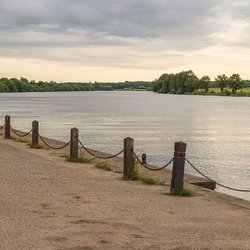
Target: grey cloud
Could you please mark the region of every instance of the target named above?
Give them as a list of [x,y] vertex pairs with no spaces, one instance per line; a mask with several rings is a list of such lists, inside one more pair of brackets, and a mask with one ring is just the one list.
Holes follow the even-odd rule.
[[239,0],[235,1],[227,0],[223,0],[217,9],[218,16],[222,19],[224,19],[224,29],[220,31],[224,34],[224,38],[220,40],[224,46],[235,47],[250,48],[250,42],[249,44],[250,34],[250,1],[246,0]]
[[[129,50],[137,56],[140,62],[140,55],[154,56],[158,52],[164,54],[165,51],[189,51],[202,49],[217,44],[216,33],[222,32],[227,25],[220,18],[225,11],[230,14],[232,18],[243,18],[242,7],[248,1],[238,0],[243,3],[236,9],[229,6],[229,0],[153,0],[75,0],[0,0],[0,48],[4,51],[4,56],[13,56],[15,51],[20,56],[29,56],[53,60],[79,60],[74,53],[68,57],[70,48],[79,49],[83,54],[84,48],[98,48],[109,49],[109,53],[115,50],[120,52],[115,57],[106,55],[98,57],[94,52],[87,57],[103,62],[120,58],[127,55]],[[58,49],[62,49],[61,56],[52,52]],[[28,51],[37,51],[32,54]],[[63,48],[67,51],[66,55]]]
[[170,36],[181,36],[192,33],[194,35],[208,32],[210,33],[213,27],[210,17],[212,17],[212,11],[217,2],[213,0],[198,1],[196,0],[181,0],[173,1],[167,0],[143,1],[139,0],[135,1],[128,0],[124,1],[100,0],[71,1],[65,0],[51,1],[45,0],[40,2],[32,0],[8,1],[2,0],[1,8],[0,12],[1,16],[1,30],[12,29],[16,31],[30,30],[48,32],[66,32],[71,28],[77,28],[89,32],[97,32],[115,36],[126,37],[141,37]]
[[220,11],[228,13],[228,15],[232,17],[232,19],[244,19],[249,20],[250,18],[249,14],[250,8],[250,2],[247,0],[238,0],[236,1],[224,0],[221,5]]

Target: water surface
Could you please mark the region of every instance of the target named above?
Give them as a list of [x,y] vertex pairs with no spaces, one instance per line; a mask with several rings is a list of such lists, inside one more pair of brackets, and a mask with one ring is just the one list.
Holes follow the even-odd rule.
[[[26,131],[30,130],[32,120],[38,120],[42,135],[65,141],[69,140],[69,132],[72,127],[79,128],[80,139],[86,146],[115,154],[121,149],[123,144],[123,138],[129,136],[135,139],[135,149],[137,154],[146,153],[149,161],[161,166],[173,157],[174,141],[181,141],[187,142],[187,158],[197,166],[205,174],[223,184],[238,188],[250,188],[250,98],[244,97],[189,96],[156,94],[151,92],[127,92],[123,91],[105,92],[96,92],[30,93],[10,93],[0,94],[0,117],[3,121],[6,114],[12,116],[12,127]],[[219,191],[245,198],[250,200],[250,194],[234,192],[218,187]],[[187,164],[186,171],[193,174],[197,174]]]

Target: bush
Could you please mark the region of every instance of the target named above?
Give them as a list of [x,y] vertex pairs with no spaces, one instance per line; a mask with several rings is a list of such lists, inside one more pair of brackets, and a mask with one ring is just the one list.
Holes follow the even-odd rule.
[[28,146],[33,149],[41,149],[44,147],[42,145],[38,144],[34,145],[30,143],[28,143]]
[[138,177],[138,181],[139,180],[145,184],[150,185],[154,185],[159,184],[159,181],[153,178],[149,177],[147,177],[139,175]]
[[184,188],[183,190],[179,189],[177,189],[170,191],[169,195],[178,196],[187,197],[191,197],[193,196],[193,192],[191,190]]
[[93,160],[92,159],[88,159],[88,158],[82,156],[77,158],[72,157],[68,156],[67,158],[66,156],[66,160],[70,162],[77,163],[89,163]]
[[226,88],[225,92],[224,92],[226,96],[230,96],[231,95],[231,91],[227,89]]
[[95,166],[96,167],[100,169],[107,170],[108,171],[112,171],[111,164],[108,163],[103,161],[100,161],[96,163]]

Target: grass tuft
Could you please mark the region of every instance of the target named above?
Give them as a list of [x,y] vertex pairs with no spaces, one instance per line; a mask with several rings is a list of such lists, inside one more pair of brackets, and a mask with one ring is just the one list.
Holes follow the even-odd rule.
[[144,183],[145,184],[150,185],[154,185],[159,184],[159,181],[151,177],[148,177],[140,175],[138,176],[138,180]]
[[186,197],[190,197],[194,196],[193,190],[192,192],[190,189],[185,188],[182,190],[180,189],[179,191],[178,189],[170,191],[169,195],[178,196]]
[[140,174],[139,175],[138,168],[139,163],[136,161],[135,160],[133,170],[131,170],[128,176],[128,177],[123,176],[123,179],[126,180],[140,181],[145,184],[150,185],[165,185],[165,183],[164,182],[157,179],[155,179],[151,177],[144,176]]
[[85,157],[81,156],[77,158],[74,158],[69,156],[65,158],[67,159],[66,160],[70,162],[77,163],[89,163],[93,160],[91,159],[89,159]]
[[33,149],[43,149],[43,146],[39,144],[34,145],[30,143],[28,143],[28,146]]
[[155,178],[139,175],[138,176],[138,180],[144,183],[144,184],[151,185],[163,185],[163,186],[165,185],[164,181],[161,181],[157,179],[153,179]]
[[100,169],[102,169],[108,171],[112,171],[112,167],[111,164],[103,161],[100,161],[96,163],[95,166],[96,167]]
[[123,178],[124,180],[128,180],[137,181],[139,178],[138,170],[136,166],[135,168],[128,173],[128,177],[123,176]]

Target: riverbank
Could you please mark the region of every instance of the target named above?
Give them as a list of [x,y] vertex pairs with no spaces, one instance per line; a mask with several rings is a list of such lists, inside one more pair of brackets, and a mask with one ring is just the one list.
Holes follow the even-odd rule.
[[235,97],[250,97],[250,87],[245,87],[247,88],[238,89],[236,93],[232,93],[232,92],[230,89],[226,88],[222,94],[221,90],[218,88],[209,88],[207,92],[202,89],[199,89],[193,92],[189,92],[181,94],[172,93],[168,92],[170,93],[154,92],[160,94],[178,95],[189,95],[206,96],[217,96],[228,97],[226,96]]
[[231,90],[227,88],[226,87],[224,91],[223,94],[219,88],[209,88],[207,93],[203,90],[198,90],[193,93],[193,95],[197,95],[214,96],[223,96],[240,97],[250,97],[250,89],[249,87],[245,87],[247,88],[244,88],[237,90],[237,92],[233,94]]
[[[122,180],[119,163],[122,159],[118,158],[112,160],[112,164],[117,168],[112,171],[106,171],[96,168],[93,163],[83,164],[77,164],[66,162],[64,157],[68,152],[68,148],[58,151],[44,148],[38,150],[29,148],[26,144],[3,139],[3,134],[0,138],[1,159],[0,164],[1,191],[0,216],[1,220],[0,249],[66,249],[70,250],[89,249],[205,249],[250,249],[250,202],[222,194],[187,183],[188,187],[195,193],[194,197],[176,197],[167,195],[170,185],[147,186],[139,182],[127,181]],[[47,140],[54,145],[61,145],[59,141]]]
[[[199,96],[159,95],[148,92],[114,91],[112,92],[72,92],[50,93],[21,93],[0,95],[2,112],[0,125],[4,123],[4,116],[8,113],[11,117],[11,123],[14,128],[30,131],[32,119],[39,121],[40,133],[49,137],[68,142],[70,129],[76,126],[79,130],[79,138],[87,146],[104,151],[115,153],[122,149],[123,138],[130,136],[135,139],[135,150],[138,155],[146,152],[148,160],[162,167],[173,155],[173,149],[175,141],[183,141],[187,143],[187,158],[203,173],[222,184],[232,187],[244,189],[249,189],[249,167],[250,155],[246,152],[250,152],[250,144],[246,143],[250,138],[250,117],[247,112],[250,104],[250,98],[226,98]],[[228,191],[228,194],[250,200],[249,194],[238,192]],[[186,163],[186,170],[190,173],[196,174],[190,166]],[[228,190],[220,189],[223,193]]]

